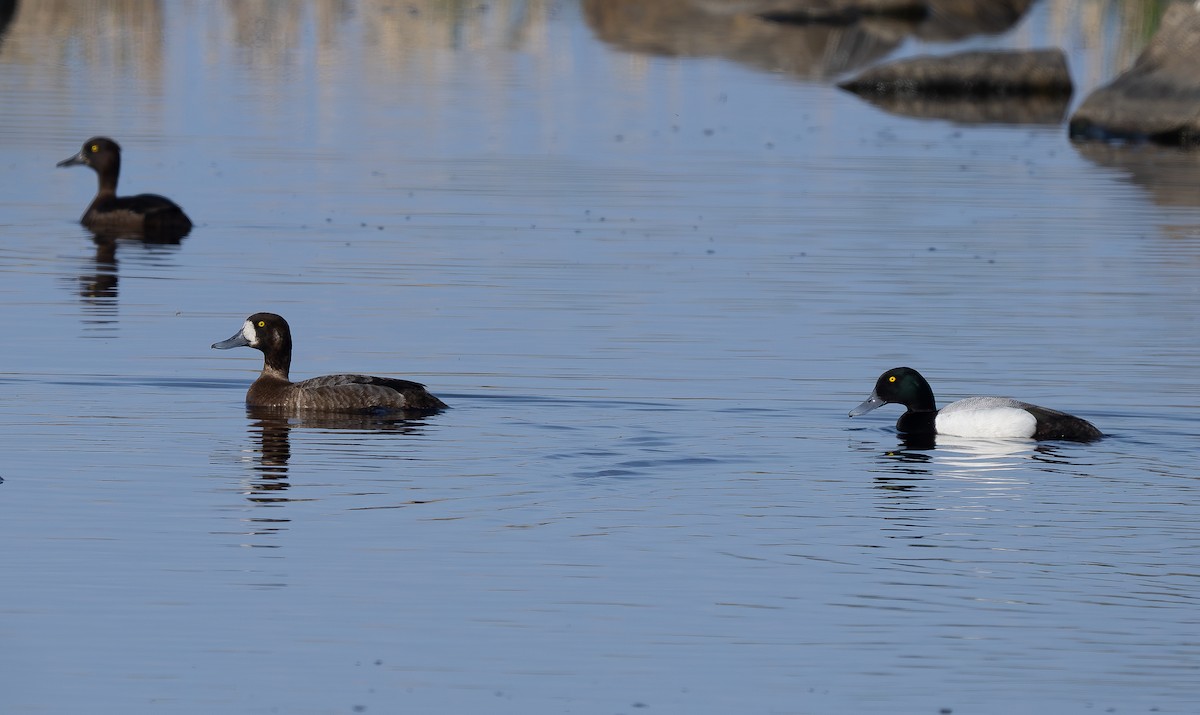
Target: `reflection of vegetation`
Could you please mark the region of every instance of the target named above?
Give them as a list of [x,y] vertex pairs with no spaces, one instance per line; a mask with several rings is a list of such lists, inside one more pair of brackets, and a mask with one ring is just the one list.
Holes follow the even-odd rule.
[[[334,50],[344,45],[366,45],[395,58],[399,54],[431,48],[455,48],[490,43],[506,48],[513,39],[545,25],[552,11],[551,0],[527,0],[523,2],[482,2],[478,0],[412,0],[400,4],[387,0],[365,0],[360,4],[351,4],[343,0],[314,0],[309,4],[294,2],[230,2],[224,7],[231,17],[235,45],[255,51],[248,59],[255,64],[292,60],[287,51],[297,49],[305,40],[308,21],[314,22],[319,46]],[[365,37],[342,41],[343,32],[355,29],[356,21]],[[377,54],[368,60],[383,59]]]
[[1159,0],[1147,2],[1127,2],[1118,4],[1124,17],[1122,19],[1122,25],[1130,29],[1130,35],[1139,39],[1141,45],[1147,44],[1161,23],[1167,5],[1171,0],[1164,1]]
[[[1128,0],[1124,2],[1078,4],[1063,0],[1056,0],[1050,13],[1053,25],[1059,34],[1079,31],[1088,41],[1088,45],[1098,49],[1097,63],[1104,68],[1104,75],[1096,80],[1107,81],[1114,74],[1128,68],[1150,41],[1160,25],[1166,10],[1173,0]],[[1068,44],[1065,40],[1051,37],[1064,47]]]
[[[219,4],[163,2],[159,0],[44,0],[22,3],[0,0],[0,61],[45,65],[47,72],[65,74],[78,68],[71,62],[45,60],[78,55],[98,77],[126,71],[152,87],[161,82],[165,66],[163,30],[167,13],[188,16],[172,26],[194,34],[204,56],[214,58],[233,52],[232,62],[283,73],[303,62],[323,67],[360,62],[366,81],[395,80],[409,70],[430,75],[458,71],[454,62],[427,60],[432,53],[459,50],[521,51],[546,56],[563,51],[548,42],[553,18],[569,16],[575,5],[554,0],[301,0],[229,0]],[[599,37],[624,50],[657,54],[731,56],[754,66],[812,75],[816,66],[828,67],[823,76],[863,65],[859,58],[878,59],[900,44],[913,28],[882,21],[859,23],[839,34],[806,40],[747,14],[737,15],[736,9],[765,3],[706,0],[582,0],[582,12]],[[1164,15],[1167,0],[1128,0],[1112,3],[1047,0],[1045,43],[1068,47],[1079,43],[1079,34],[1095,52],[1100,67],[1124,69],[1146,44]],[[1004,17],[1000,10],[1012,3],[979,1],[975,15],[955,16],[951,10],[968,5],[951,2],[934,14],[943,21]],[[322,71],[313,75],[320,83],[340,82],[344,74]],[[682,13],[691,17],[671,33],[670,19]],[[938,41],[942,36],[917,29],[923,39]],[[699,8],[716,8],[703,19],[695,18]]]
[[[554,0],[361,0],[313,0],[289,2],[270,0],[232,0],[222,3],[188,5],[151,0],[46,0],[20,5],[14,0],[0,0],[0,38],[8,37],[1,60],[42,64],[47,52],[58,58],[76,53],[99,72],[131,68],[141,78],[158,79],[167,63],[162,54],[166,13],[196,15],[212,12],[215,18],[189,17],[185,24],[212,58],[234,51],[233,61],[259,68],[285,70],[299,63],[329,64],[329,59],[344,61],[345,54],[333,59],[329,53],[361,48],[363,64],[386,69],[390,74],[419,55],[434,50],[490,47],[504,50],[520,47],[526,51],[541,51],[546,43],[540,41],[556,11],[562,10]],[[70,63],[53,62],[56,71],[68,71]],[[11,17],[13,25],[5,36],[4,22]],[[440,71],[442,66],[424,65],[429,70]]]
[[[58,58],[79,55],[90,65],[97,68],[134,68],[142,77],[151,80],[161,76],[164,63],[162,59],[163,11],[159,0],[116,0],[112,2],[77,2],[73,0],[42,0],[21,5],[14,2],[7,3],[15,14],[4,40],[4,51],[0,60],[45,64],[47,55]],[[52,64],[59,72],[71,71],[70,63],[61,62]],[[0,33],[5,18],[0,14]],[[0,3],[0,13],[5,9]]]

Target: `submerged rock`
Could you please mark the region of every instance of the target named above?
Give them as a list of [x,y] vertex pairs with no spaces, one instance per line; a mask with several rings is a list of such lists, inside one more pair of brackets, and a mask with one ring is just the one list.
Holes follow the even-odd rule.
[[890,94],[886,95],[863,95],[864,99],[872,105],[892,114],[920,119],[944,120],[960,124],[998,124],[1058,126],[1062,124],[1070,104],[1070,95],[976,96],[961,96]]
[[876,23],[792,25],[766,21],[756,13],[768,5],[761,3],[730,3],[717,0],[583,0],[584,19],[598,38],[624,51],[661,56],[722,57],[771,72],[781,72],[809,79],[823,79],[839,75],[877,61],[895,49],[907,34],[904,28],[893,29],[883,20]]
[[1036,96],[1069,97],[1073,89],[1065,55],[1060,49],[1033,51],[978,51],[938,57],[926,56],[907,59],[869,69],[854,79],[841,83],[839,87],[863,96],[979,97]]
[[[1182,151],[1178,147],[1147,143],[1111,142],[1077,142],[1072,145],[1080,156],[1096,165],[1111,169],[1128,183],[1145,191],[1158,206],[1191,208],[1200,207],[1200,187],[1197,182],[1200,175],[1200,151]],[[1159,231],[1167,237],[1193,239],[1200,234],[1200,228],[1195,221],[1172,221],[1159,224]]]
[[1068,130],[1072,139],[1129,139],[1179,145],[1200,145],[1200,9],[1190,3],[1176,3],[1167,8],[1158,31],[1130,69],[1106,86],[1095,91],[1088,97],[1071,118]]
[[853,71],[880,60],[912,36],[939,41],[957,40],[976,34],[994,34],[1009,30],[1024,14],[1033,0],[583,0],[584,18],[597,37],[625,51],[666,56],[719,56],[762,69],[813,79],[825,79]]

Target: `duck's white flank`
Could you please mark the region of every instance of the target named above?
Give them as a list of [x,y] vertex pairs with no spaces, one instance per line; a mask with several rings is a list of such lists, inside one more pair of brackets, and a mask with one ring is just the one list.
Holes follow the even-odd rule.
[[1009,398],[991,397],[973,397],[954,402],[941,409],[935,419],[936,433],[968,438],[1017,439],[1031,438],[1036,430],[1036,417],[1025,409],[1032,405]]

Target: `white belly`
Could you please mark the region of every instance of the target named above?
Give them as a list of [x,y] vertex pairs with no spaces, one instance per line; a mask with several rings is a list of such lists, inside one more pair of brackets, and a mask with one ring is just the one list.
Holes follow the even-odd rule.
[[1032,437],[1036,429],[1036,417],[1022,408],[1027,404],[1007,398],[986,397],[974,397],[951,403],[939,411],[935,419],[936,433],[968,438],[1009,439],[1026,439]]

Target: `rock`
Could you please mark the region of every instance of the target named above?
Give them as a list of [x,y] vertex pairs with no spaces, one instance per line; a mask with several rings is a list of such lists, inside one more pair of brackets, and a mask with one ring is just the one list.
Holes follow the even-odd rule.
[[1114,139],[1148,141],[1176,145],[1200,145],[1200,50],[1200,9],[1189,3],[1175,3],[1168,7],[1158,31],[1130,69],[1109,84],[1093,92],[1070,119],[1069,134],[1073,140],[1096,139]]
[[928,17],[915,28],[915,35],[926,42],[943,42],[956,41],[980,34],[997,35],[1006,32],[1018,23],[1032,4],[1032,0],[928,0]]
[[707,0],[583,0],[584,18],[597,37],[625,51],[662,56],[722,57],[770,72],[781,72],[808,79],[825,79],[858,69],[884,57],[898,46],[908,34],[908,28],[893,28],[883,20],[871,23],[794,25],[771,22],[758,17],[757,11],[769,6],[756,2],[746,5]]
[[853,79],[839,84],[839,87],[863,96],[880,95],[902,95],[930,97],[1070,96],[1073,88],[1065,56],[1059,49],[1034,51],[978,51],[938,57],[924,56],[902,60],[870,69]]
[[[1027,11],[1033,0],[685,0],[711,14],[736,14],[756,16],[769,21],[793,25],[844,24],[886,20],[904,22],[908,32],[928,41],[952,41],[978,34],[998,34],[1011,29]],[[649,4],[664,0],[642,0]]]
[[929,8],[925,0],[787,0],[775,3],[756,14],[767,21],[796,24],[827,23],[838,24],[855,22],[864,18],[875,17],[921,20],[929,15]]
[[853,71],[880,60],[913,35],[939,41],[958,40],[978,33],[993,34],[1009,30],[1023,15],[1033,0],[583,0],[584,18],[599,38],[625,51],[664,56],[718,56],[758,68],[820,81]]

